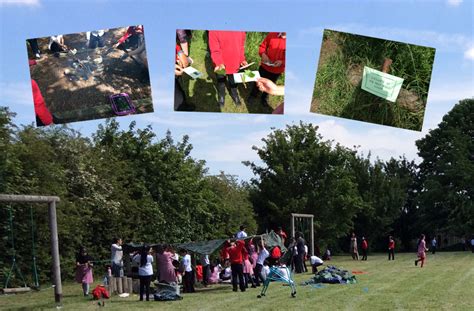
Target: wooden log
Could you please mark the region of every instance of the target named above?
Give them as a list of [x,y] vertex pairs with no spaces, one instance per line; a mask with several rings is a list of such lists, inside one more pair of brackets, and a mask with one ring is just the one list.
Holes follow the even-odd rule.
[[29,287],[20,287],[18,288],[4,288],[2,289],[4,294],[8,294],[23,293],[31,291],[31,288]]
[[124,293],[129,293],[128,285],[128,281],[126,277],[121,277],[122,284],[122,288]]
[[117,286],[116,290],[118,294],[122,294],[123,293],[122,280],[121,278],[115,278],[116,282],[116,288]]
[[135,293],[139,294],[139,280],[137,279],[133,279],[133,293]]
[[115,287],[115,278],[112,276],[110,276],[109,279],[109,292],[112,296],[114,294],[116,290]]

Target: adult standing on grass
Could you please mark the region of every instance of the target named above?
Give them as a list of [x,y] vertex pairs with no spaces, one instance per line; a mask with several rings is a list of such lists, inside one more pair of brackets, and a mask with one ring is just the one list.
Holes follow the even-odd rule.
[[195,281],[195,275],[193,267],[191,261],[191,255],[189,254],[188,253],[186,249],[181,249],[180,254],[182,256],[181,263],[181,269],[184,274],[183,279],[183,292],[188,293],[194,293],[195,291],[194,285]]
[[173,263],[173,259],[174,255],[171,251],[170,247],[167,244],[162,246],[158,246],[156,250],[156,257],[159,274],[159,279],[158,277],[159,282],[167,283],[169,284],[176,283],[177,281],[175,269]]
[[395,242],[392,236],[390,234],[388,244],[388,260],[394,260],[394,256]]
[[242,239],[231,243],[229,248],[228,246],[227,252],[228,252],[231,265],[233,291],[236,292],[237,290],[237,279],[238,281],[240,290],[243,292],[246,290],[244,277],[243,270],[243,252],[247,250],[245,250],[245,243]]
[[357,242],[357,238],[355,234],[356,233],[352,233],[350,243],[350,252],[353,260],[359,260],[358,247]]
[[296,248],[297,254],[295,260],[296,260],[295,265],[295,272],[298,273],[303,273],[304,271],[304,267],[305,245],[305,241],[301,232],[297,232],[296,235]]
[[223,107],[225,103],[225,98],[226,80],[228,81],[230,89],[230,95],[234,102],[238,106],[241,104],[237,90],[237,85],[233,78],[233,74],[238,72],[240,67],[248,65],[248,64],[245,58],[245,49],[246,33],[238,31],[208,31],[208,40],[211,56],[214,66],[214,71],[216,74],[217,80],[218,102],[219,106]]
[[424,265],[424,264],[426,257],[426,251],[428,251],[427,247],[426,249],[425,235],[423,234],[422,233],[418,242],[417,251],[418,260],[415,260],[415,265],[416,267],[421,260],[421,269]]
[[246,228],[245,225],[241,225],[238,232],[236,233],[235,237],[238,239],[243,239],[247,238],[248,235],[247,234],[245,231]]
[[132,261],[139,263],[139,268],[140,292],[140,301],[143,301],[144,295],[146,295],[146,301],[149,301],[151,279],[153,275],[153,267],[152,265],[153,261],[153,257],[151,254],[151,248],[144,245],[141,250],[139,254],[135,254]]
[[431,246],[432,254],[435,254],[436,253],[437,243],[436,237],[433,237],[432,241],[431,239]]
[[122,246],[123,242],[121,238],[115,238],[113,239],[113,243],[111,246],[111,253],[112,275],[115,277],[120,277],[124,275],[122,275],[123,263],[123,253]]
[[[259,69],[260,76],[270,80],[275,83],[285,70],[286,37],[286,32],[270,32],[261,43],[259,49],[259,54],[261,58],[261,63]],[[264,106],[269,106],[268,93],[264,91],[261,95],[261,104]],[[259,89],[258,89],[257,85],[254,85],[250,95],[253,98],[257,97]]]
[[81,246],[77,254],[76,259],[76,281],[82,284],[82,288],[84,296],[88,296],[89,294],[90,286],[93,282],[93,274],[92,269],[93,265],[92,263],[93,259],[89,255],[85,247]]
[[362,251],[362,259],[360,260],[363,260],[367,261],[367,257],[368,243],[366,239],[364,238],[366,237],[362,237],[361,247]]

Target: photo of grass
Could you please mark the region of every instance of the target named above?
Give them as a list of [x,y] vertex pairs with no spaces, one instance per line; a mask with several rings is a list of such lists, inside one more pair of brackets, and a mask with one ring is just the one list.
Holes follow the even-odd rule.
[[31,39],[26,40],[27,47],[37,126],[56,124],[134,114],[153,112],[150,81],[145,46],[143,25],[132,26]]
[[[221,112],[236,113],[283,113],[283,96],[286,42],[286,33],[226,31],[186,30],[178,29],[176,37],[175,104],[175,111]],[[268,83],[274,88],[263,92],[257,85],[260,80]]]
[[[427,47],[346,33],[326,29],[324,32],[315,84],[312,97],[311,112],[412,130],[421,131],[424,117],[435,52],[434,48]],[[399,78],[404,80],[394,102],[384,98],[384,94],[376,95],[362,88],[364,69],[369,70],[378,70],[381,76],[389,74],[394,79]]]

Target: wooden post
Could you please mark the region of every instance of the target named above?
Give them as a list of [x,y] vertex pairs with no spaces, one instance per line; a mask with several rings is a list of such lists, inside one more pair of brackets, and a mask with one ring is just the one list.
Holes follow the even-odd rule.
[[109,292],[111,295],[114,294],[115,290],[115,278],[114,276],[110,276],[109,279]]
[[133,294],[133,279],[129,277],[127,277],[128,286],[129,292],[129,294]]
[[124,293],[129,293],[128,286],[128,281],[126,277],[121,277],[122,284],[122,288]]
[[49,222],[51,238],[52,267],[53,273],[53,279],[55,298],[55,303],[61,303],[62,295],[62,285],[61,280],[60,261],[59,252],[58,235],[57,224],[56,205],[56,201],[49,201]]
[[137,279],[133,279],[133,293],[139,293],[139,280]]
[[116,277],[118,278],[115,278],[116,282],[116,289],[118,294],[122,294],[123,293],[122,280],[120,277]]
[[311,233],[310,233],[311,235],[311,256],[314,256],[314,229],[313,218],[315,217],[311,217],[311,231],[310,229]]
[[292,234],[292,238],[296,237],[295,236],[295,228],[294,215],[292,214],[291,226]]

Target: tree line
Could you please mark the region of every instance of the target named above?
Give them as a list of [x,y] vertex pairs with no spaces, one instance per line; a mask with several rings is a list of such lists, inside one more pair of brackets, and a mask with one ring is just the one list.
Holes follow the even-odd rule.
[[[420,233],[445,232],[460,236],[474,233],[474,209],[472,200],[474,180],[474,104],[472,98],[460,102],[443,119],[438,127],[416,142],[422,162],[418,164],[404,157],[387,161],[360,154],[356,148],[347,148],[333,141],[323,140],[315,125],[302,123],[274,130],[265,138],[263,148],[253,147],[261,159],[261,163],[244,162],[256,176],[248,182],[239,182],[237,178],[223,173],[214,177],[208,173],[205,161],[193,158],[188,135],[176,142],[169,131],[163,138],[158,138],[150,126],[140,130],[133,121],[126,130],[122,130],[114,119],[106,120],[89,138],[66,126],[41,128],[14,125],[13,114],[5,107],[0,109],[0,193],[56,195],[62,199],[57,208],[61,259],[64,277],[70,277],[73,272],[75,254],[79,246],[85,245],[96,260],[108,260],[111,238],[119,236],[127,241],[156,243],[160,242],[175,243],[229,237],[243,223],[250,234],[259,233],[281,226],[289,230],[291,212],[315,214],[316,241],[321,249],[328,245],[337,249],[348,233],[354,231],[367,237],[373,250],[385,250],[387,233],[399,238],[401,248],[409,250],[413,239]],[[0,265],[4,276],[9,270],[13,253],[8,212],[12,212],[16,257],[22,271],[31,271],[33,239],[41,279],[48,279],[50,266],[48,218],[46,206],[22,204],[2,205],[0,209],[1,241]],[[30,211],[34,221],[30,222]]]

